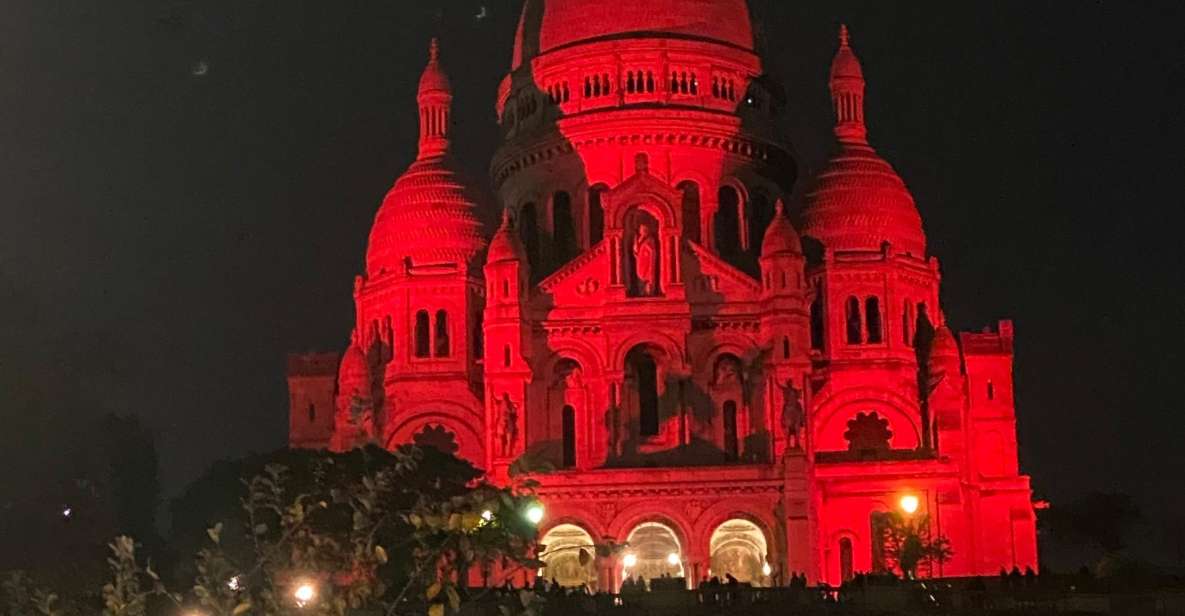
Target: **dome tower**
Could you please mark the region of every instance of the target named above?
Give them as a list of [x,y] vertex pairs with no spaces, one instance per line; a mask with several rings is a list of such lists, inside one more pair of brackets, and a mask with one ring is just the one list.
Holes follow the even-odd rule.
[[[763,233],[773,216],[774,202],[789,193],[797,172],[776,123],[784,100],[780,88],[764,75],[745,0],[644,0],[607,6],[592,0],[527,0],[518,26],[510,72],[500,86],[497,107],[504,139],[490,166],[493,182],[504,207],[512,209],[535,280],[542,279],[613,233],[620,220],[601,196],[628,180],[641,168],[684,196],[669,220],[654,221],[659,237],[681,238],[713,251],[756,279]],[[643,155],[650,165],[634,164]]]

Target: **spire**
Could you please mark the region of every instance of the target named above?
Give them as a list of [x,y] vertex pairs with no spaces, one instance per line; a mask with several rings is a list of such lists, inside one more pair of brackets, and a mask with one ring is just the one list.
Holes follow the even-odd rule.
[[850,36],[846,25],[841,24],[839,32],[839,47],[831,64],[830,87],[836,119],[835,133],[841,143],[856,144],[867,144],[867,138],[864,120],[863,103],[865,84],[860,63],[850,45]]
[[451,88],[448,78],[439,63],[439,46],[436,38],[432,38],[429,47],[429,60],[420,78],[417,99],[419,108],[420,128],[419,151],[418,160],[443,156],[449,148],[449,122],[451,118]]

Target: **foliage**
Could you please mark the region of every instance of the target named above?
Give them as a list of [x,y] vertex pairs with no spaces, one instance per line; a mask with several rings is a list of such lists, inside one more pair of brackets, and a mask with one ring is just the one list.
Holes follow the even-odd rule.
[[900,512],[891,511],[880,514],[882,523],[881,528],[883,542],[883,553],[886,566],[897,569],[903,576],[911,579],[916,578],[919,564],[940,564],[946,562],[953,554],[949,539],[941,535],[934,536],[931,532],[929,516],[925,514],[905,515]]
[[57,595],[35,585],[26,572],[17,571],[9,573],[0,588],[0,593],[3,597],[4,613],[8,616],[58,616],[62,614]]

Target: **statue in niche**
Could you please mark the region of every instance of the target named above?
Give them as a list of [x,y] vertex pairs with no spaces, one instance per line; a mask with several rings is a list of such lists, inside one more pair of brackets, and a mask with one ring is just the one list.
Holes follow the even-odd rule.
[[624,455],[625,442],[627,438],[627,429],[624,409],[618,404],[614,403],[607,409],[606,416],[606,422],[609,433],[609,443],[613,458],[620,458]]
[[568,389],[579,389],[583,387],[583,382],[582,369],[578,366],[573,365],[567,371],[562,374],[561,381],[563,388]]
[[502,456],[512,455],[516,443],[518,430],[517,407],[510,398],[509,393],[504,393],[502,398],[497,400],[498,412],[496,435]]
[[738,361],[732,357],[723,357],[717,364],[714,383],[718,387],[726,387],[740,385],[741,381],[741,367]]
[[803,408],[800,391],[795,388],[792,380],[787,380],[785,385],[781,387],[783,399],[781,424],[790,448],[797,449],[802,447],[801,433],[805,423],[805,414]]
[[655,295],[657,289],[656,272],[657,244],[649,225],[644,222],[639,222],[637,227],[632,249],[634,260],[635,288],[638,296],[647,297]]

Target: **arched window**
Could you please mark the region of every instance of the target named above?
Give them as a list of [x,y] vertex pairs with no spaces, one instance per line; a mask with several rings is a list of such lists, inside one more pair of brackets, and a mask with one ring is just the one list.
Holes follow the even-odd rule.
[[578,251],[574,218],[572,213],[571,200],[569,194],[563,191],[558,191],[553,196],[552,209],[553,219],[555,248],[556,256],[561,263],[565,263],[576,255]]
[[738,429],[737,424],[737,406],[735,401],[729,400],[724,403],[723,408],[724,434],[724,446],[725,456],[727,461],[736,461],[739,456]]
[[502,279],[502,297],[509,297],[509,279]]
[[482,309],[474,312],[473,325],[473,333],[472,340],[473,346],[472,355],[476,358],[482,358],[484,355],[484,330],[483,321],[484,317]]
[[709,547],[711,574],[717,576],[732,576],[742,584],[761,587],[770,585],[770,580],[763,570],[767,562],[767,557],[769,552],[764,532],[751,521],[741,518],[733,518],[723,522],[715,529],[710,538]]
[[595,245],[603,239],[604,227],[604,211],[602,201],[603,193],[608,189],[604,184],[599,184],[590,188],[588,194],[588,206],[589,246]]
[[822,293],[820,289],[816,294],[810,306],[810,326],[811,348],[817,350],[823,349],[824,345],[824,326],[825,322],[822,303]]
[[791,346],[790,341],[788,337],[783,337],[782,342],[782,353],[783,359],[789,359],[791,354]]
[[700,194],[698,184],[692,181],[685,181],[676,186],[682,193],[683,238],[699,243],[702,242],[700,226]]
[[867,336],[866,338],[868,343],[880,343],[882,340],[882,323],[879,305],[879,298],[870,295],[865,302],[865,315],[867,330]]
[[520,212],[519,231],[529,264],[533,274],[540,266],[540,250],[537,214],[534,202],[523,205]]
[[628,377],[632,380],[636,391],[638,403],[637,407],[639,434],[644,437],[655,436],[659,435],[659,404],[657,364],[648,352],[639,348],[632,351],[627,358]]
[[718,192],[718,207],[714,217],[714,236],[716,252],[726,259],[733,258],[740,254],[741,238],[740,239],[741,225],[740,211],[741,205],[740,197],[736,189],[730,186],[722,186]]
[[858,298],[854,297],[849,297],[846,302],[846,332],[848,344],[860,344],[862,341],[862,332],[863,326],[860,313],[860,302]]
[[853,548],[851,538],[844,537],[839,540],[839,559],[841,580],[845,582],[851,580],[854,574],[853,569]]
[[748,245],[751,253],[756,256],[760,256],[762,241],[766,230],[773,217],[773,206],[767,195],[763,191],[755,190],[750,199],[747,215],[748,229]]
[[414,353],[416,358],[425,358],[430,356],[430,320],[429,313],[425,310],[421,310],[417,312],[415,322],[415,342]]
[[504,367],[510,367],[512,362],[511,348],[510,345],[505,345],[504,348],[503,359]]
[[308,418],[308,423],[314,423],[316,419],[316,409],[314,404],[310,403],[307,410]]
[[435,317],[435,338],[434,353],[436,357],[447,357],[450,353],[450,346],[448,322],[448,316],[446,310],[437,310]]
[[573,468],[576,464],[576,430],[575,409],[570,405],[565,405],[562,410],[562,467],[567,468]]
[[986,392],[987,398],[989,401],[994,400],[994,386],[993,381],[989,380],[987,381]]

